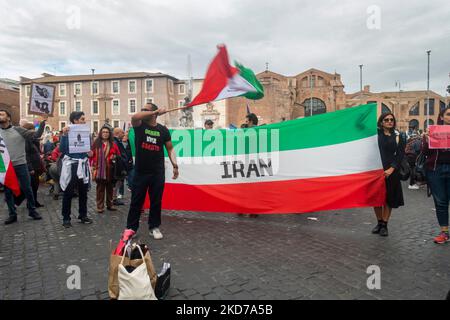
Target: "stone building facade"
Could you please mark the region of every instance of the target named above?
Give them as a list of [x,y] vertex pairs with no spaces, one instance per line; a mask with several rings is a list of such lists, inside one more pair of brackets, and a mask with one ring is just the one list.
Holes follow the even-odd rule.
[[12,117],[12,121],[13,125],[18,125],[20,118],[20,101],[19,82],[9,79],[0,79],[0,109],[6,110],[10,113]]

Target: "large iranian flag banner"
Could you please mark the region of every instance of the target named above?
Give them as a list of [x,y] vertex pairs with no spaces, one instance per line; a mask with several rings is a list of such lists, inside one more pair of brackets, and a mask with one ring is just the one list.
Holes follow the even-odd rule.
[[163,201],[163,209],[216,212],[270,214],[291,213],[302,213],[347,208],[381,206],[385,204],[385,180],[377,140],[377,111],[376,104],[369,104],[326,114],[247,129],[225,130],[172,130],[172,140],[177,152],[180,175],[177,180],[172,180],[172,168],[166,154],[166,185]]

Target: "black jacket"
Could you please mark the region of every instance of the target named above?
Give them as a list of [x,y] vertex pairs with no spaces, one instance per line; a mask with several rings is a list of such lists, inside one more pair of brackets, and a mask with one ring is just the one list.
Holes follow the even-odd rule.
[[114,137],[114,141],[115,143],[118,147],[121,154],[121,157],[125,167],[129,172],[131,170],[133,165],[133,161],[131,153],[131,148],[127,147],[126,149],[125,147],[121,141],[118,138]]

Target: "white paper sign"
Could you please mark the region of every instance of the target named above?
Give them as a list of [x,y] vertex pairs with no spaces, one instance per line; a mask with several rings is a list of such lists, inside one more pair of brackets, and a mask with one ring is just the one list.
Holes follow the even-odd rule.
[[90,127],[85,124],[75,124],[73,125],[69,125],[69,134],[68,138],[69,142],[69,153],[85,153],[91,151],[90,132]]
[[28,112],[32,114],[42,114],[53,115],[55,91],[55,86],[33,83],[31,86],[31,92],[30,103]]

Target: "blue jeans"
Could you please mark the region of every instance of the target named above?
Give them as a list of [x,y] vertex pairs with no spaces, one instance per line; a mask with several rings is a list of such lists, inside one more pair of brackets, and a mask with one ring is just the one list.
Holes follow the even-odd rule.
[[[31,179],[27,164],[20,165],[14,166],[14,168],[20,187],[21,192],[22,192],[27,200],[27,207],[30,215],[34,215],[36,213],[35,202],[31,185]],[[14,194],[10,189],[5,186],[5,200],[7,204],[9,212],[9,217],[16,217],[17,215],[14,198]]]
[[449,227],[449,212],[450,190],[450,164],[438,164],[435,171],[429,170],[427,172],[427,177],[428,183],[431,189],[435,204],[437,217],[440,227]]

